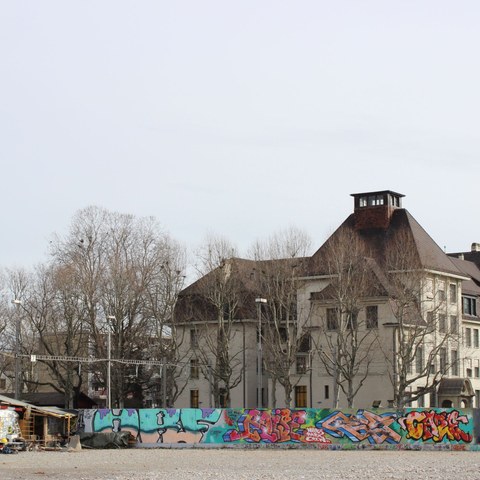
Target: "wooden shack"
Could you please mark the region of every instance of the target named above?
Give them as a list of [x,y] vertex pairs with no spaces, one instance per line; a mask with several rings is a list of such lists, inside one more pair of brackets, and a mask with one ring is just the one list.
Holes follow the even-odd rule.
[[19,414],[19,424],[22,438],[29,442],[34,442],[43,445],[47,445],[52,442],[56,442],[60,437],[68,438],[73,426],[72,424],[77,415],[70,411],[63,410],[57,407],[49,407],[39,406],[12,398],[0,395],[0,408],[6,408],[13,409]]

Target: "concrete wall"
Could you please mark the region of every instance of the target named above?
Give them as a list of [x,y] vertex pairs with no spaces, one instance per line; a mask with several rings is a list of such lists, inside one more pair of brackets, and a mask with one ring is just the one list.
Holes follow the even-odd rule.
[[319,448],[344,449],[372,448],[387,449],[439,449],[472,450],[480,449],[480,410],[434,409],[419,409],[411,408],[402,410],[374,409],[343,410],[325,409],[283,409],[266,410],[246,409],[165,409],[81,410],[79,420],[79,430],[86,432],[107,432],[130,431],[137,441],[136,447],[158,447],[181,443],[200,446],[207,445],[220,447],[244,445],[310,445]]

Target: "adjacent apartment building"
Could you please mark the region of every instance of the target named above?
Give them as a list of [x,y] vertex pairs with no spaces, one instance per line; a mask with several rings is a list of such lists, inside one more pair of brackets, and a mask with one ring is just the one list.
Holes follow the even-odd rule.
[[391,191],[353,194],[353,212],[312,256],[299,258],[254,260],[236,258],[224,259],[217,267],[181,292],[175,314],[178,334],[184,338],[182,355],[189,367],[182,392],[174,407],[218,407],[269,408],[286,406],[302,408],[363,407],[379,406],[476,407],[480,406],[480,319],[477,314],[477,304],[480,293],[480,245],[473,243],[471,251],[446,254],[402,205],[404,195]]

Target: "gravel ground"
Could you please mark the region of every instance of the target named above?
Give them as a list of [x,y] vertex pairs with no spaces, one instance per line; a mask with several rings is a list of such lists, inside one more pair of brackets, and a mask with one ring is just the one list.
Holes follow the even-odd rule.
[[103,480],[204,479],[253,479],[356,479],[360,478],[417,480],[449,478],[474,480],[480,478],[480,452],[422,451],[342,451],[262,449],[140,449],[118,450],[83,450],[76,452],[53,452],[47,451],[23,452],[13,455],[0,455],[0,480],[63,479],[88,480],[99,479]]

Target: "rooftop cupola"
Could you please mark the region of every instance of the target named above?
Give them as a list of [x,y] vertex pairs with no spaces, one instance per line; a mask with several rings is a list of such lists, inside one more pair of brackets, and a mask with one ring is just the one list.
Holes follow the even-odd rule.
[[404,195],[393,191],[385,190],[386,191],[369,192],[365,193],[351,194],[354,198],[355,228],[359,230],[376,229],[387,229],[390,223],[391,216],[396,208],[401,208],[401,200]]

